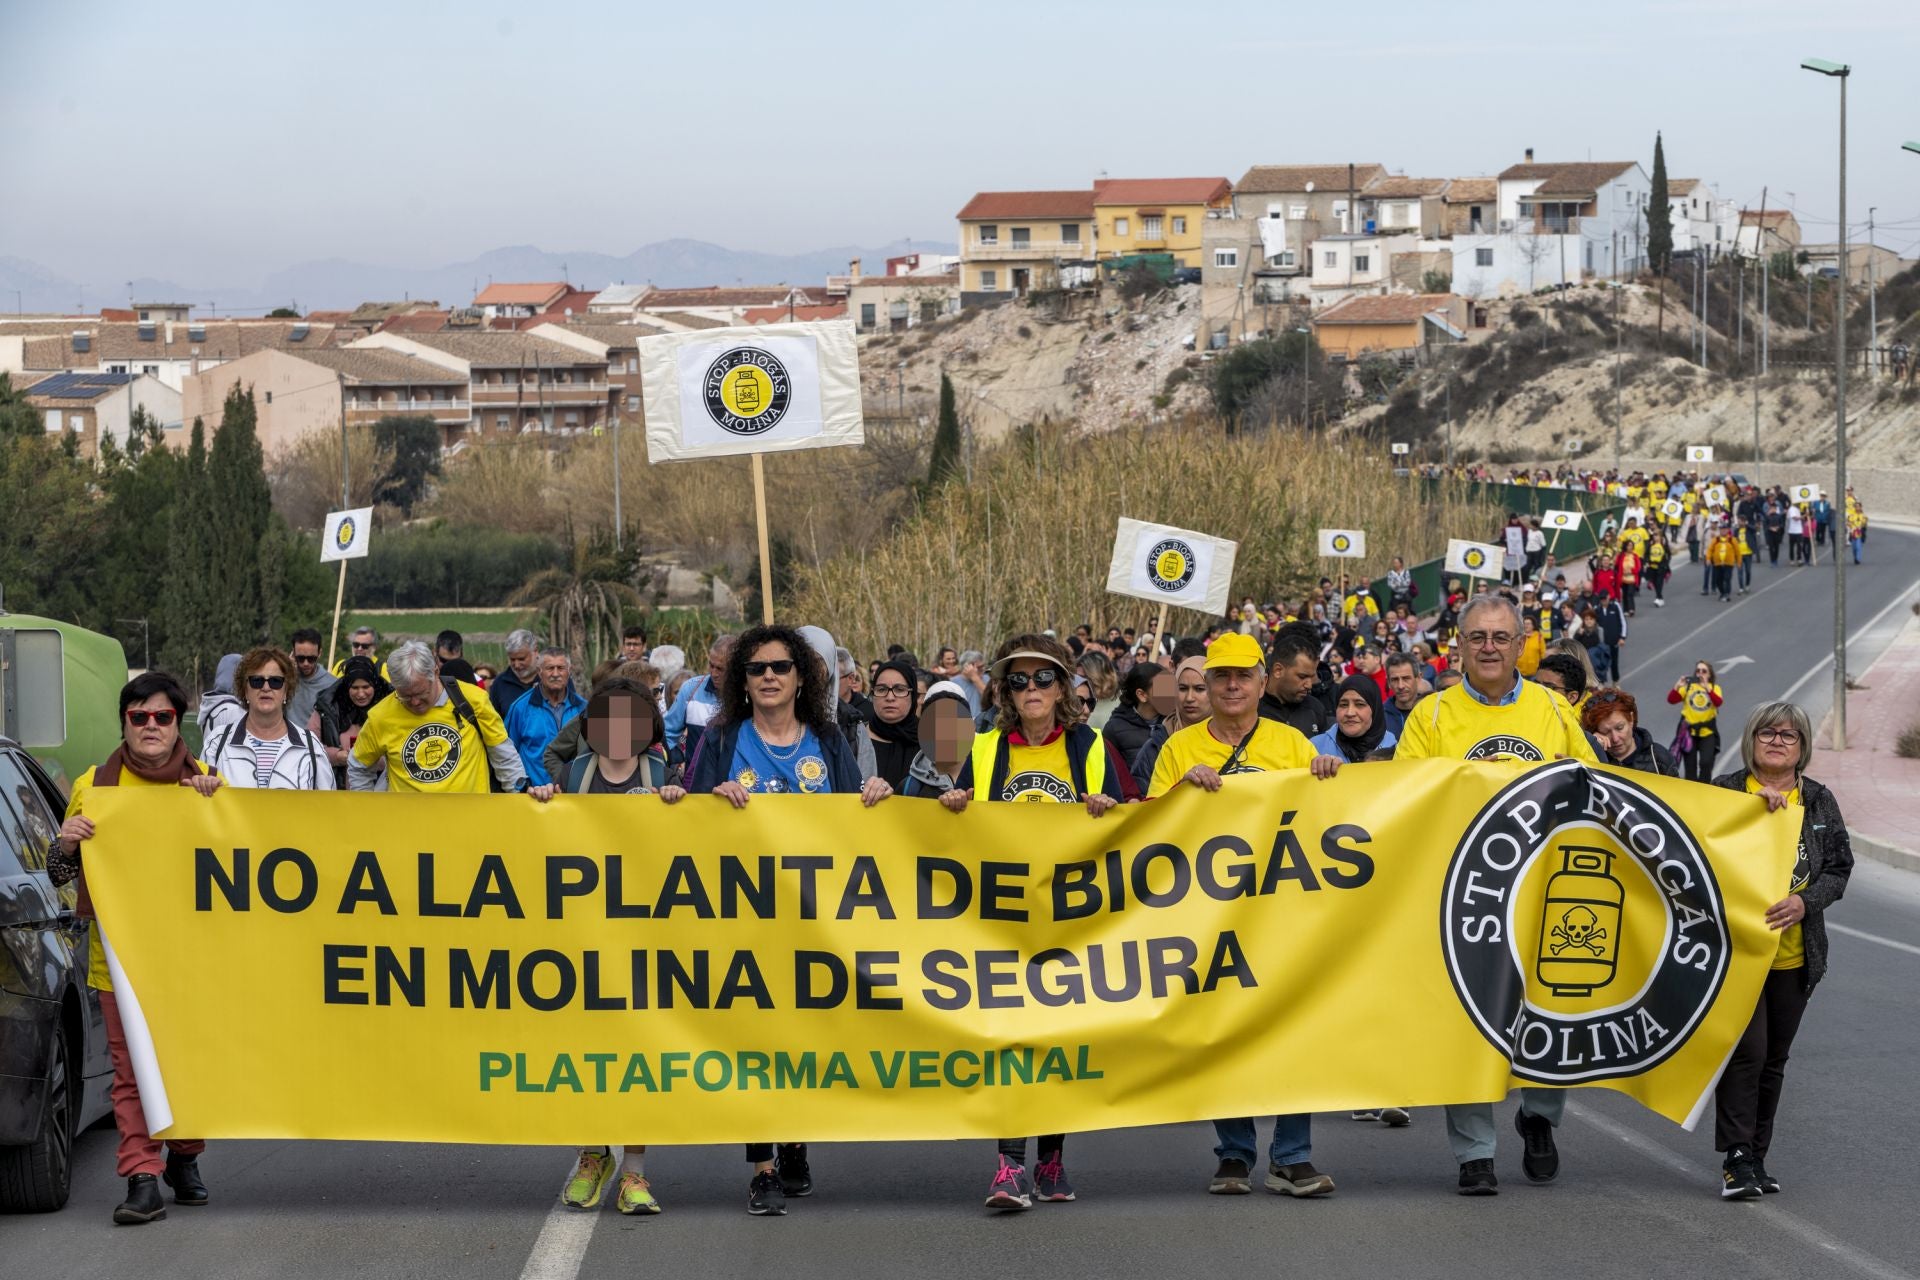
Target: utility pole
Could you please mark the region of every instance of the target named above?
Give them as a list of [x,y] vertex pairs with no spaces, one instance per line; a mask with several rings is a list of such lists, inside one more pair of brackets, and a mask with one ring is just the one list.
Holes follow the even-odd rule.
[[346,391],[343,373],[335,372],[340,405],[340,420],[342,459],[342,498],[341,509],[345,510],[351,508],[350,489],[349,455],[346,408]]
[[[1877,378],[1879,363],[1877,340],[1877,304],[1874,268],[1874,217],[1877,207],[1869,207],[1869,236],[1867,246],[1867,263],[1869,290],[1869,331],[1867,368],[1870,376]],[[1847,282],[1847,264],[1843,261],[1841,272],[1841,280],[1843,288]]]
[[[1846,750],[1847,706],[1847,634],[1844,543],[1848,532],[1847,485],[1845,288],[1835,290],[1834,343],[1835,407],[1835,492],[1833,498],[1838,518],[1833,527],[1838,535],[1833,548],[1834,578],[1834,681],[1831,720],[1831,748],[1837,751]],[[1846,90],[1851,67],[1818,59],[1805,59],[1801,67],[1839,80],[1838,211],[1839,257],[1843,267],[1847,260],[1846,168]]]
[[[1622,381],[1623,335],[1619,314],[1621,283],[1616,279],[1613,288],[1613,321],[1616,338],[1616,358],[1614,364],[1615,401],[1614,440],[1614,468],[1617,473],[1622,466],[1623,413],[1622,408]],[[1614,237],[1616,255],[1619,239],[1617,231]]]

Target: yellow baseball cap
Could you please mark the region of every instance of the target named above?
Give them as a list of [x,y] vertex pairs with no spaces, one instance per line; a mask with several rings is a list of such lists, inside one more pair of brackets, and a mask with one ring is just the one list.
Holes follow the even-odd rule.
[[1252,636],[1239,633],[1231,633],[1217,638],[1208,649],[1204,669],[1209,670],[1220,668],[1251,668],[1264,665],[1264,655],[1258,643]]

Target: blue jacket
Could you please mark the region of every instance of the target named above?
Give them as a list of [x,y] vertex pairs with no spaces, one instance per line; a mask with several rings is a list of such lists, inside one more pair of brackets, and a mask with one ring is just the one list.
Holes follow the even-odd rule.
[[[678,752],[690,756],[701,735],[697,730],[718,717],[719,699],[709,675],[701,675],[686,681],[664,716],[665,745],[670,754]],[[689,710],[696,703],[701,704],[707,714],[698,724],[689,726]]]
[[536,685],[518,698],[509,708],[505,718],[505,731],[520,756],[530,785],[547,785],[555,781],[547,772],[543,759],[544,751],[566,724],[584,712],[587,702],[569,685],[565,699],[557,710],[550,706],[543,691]]
[[[692,752],[685,787],[692,794],[707,794],[730,777],[731,765],[742,723],[714,723],[699,739]],[[851,748],[842,733],[830,730],[827,734],[817,734],[828,768],[829,792],[833,794],[860,794],[863,780]]]
[[[1310,743],[1318,755],[1345,758],[1339,745],[1338,740],[1339,729],[1334,726],[1311,738]],[[1384,734],[1376,749],[1390,749],[1396,746],[1397,734],[1389,728]]]

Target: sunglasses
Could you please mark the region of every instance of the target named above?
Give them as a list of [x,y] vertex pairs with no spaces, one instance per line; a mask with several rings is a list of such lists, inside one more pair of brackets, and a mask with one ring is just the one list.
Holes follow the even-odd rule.
[[318,655],[302,655],[296,654],[293,659],[297,664],[304,665],[310,665],[318,662]]
[[250,689],[257,690],[267,689],[280,690],[286,685],[286,678],[282,676],[270,676],[255,675],[247,677],[247,684]]
[[1005,677],[1008,688],[1016,692],[1023,691],[1030,686],[1044,690],[1052,687],[1060,680],[1060,672],[1049,668],[1030,673],[1018,672],[1011,673]]
[[126,714],[129,721],[136,727],[145,727],[150,721],[161,728],[173,725],[179,714],[170,709],[153,711],[141,710],[129,710]]
[[351,648],[357,651],[363,650],[368,651],[372,651],[376,646],[371,642],[356,642],[352,643]]
[[794,670],[795,662],[791,659],[751,661],[744,664],[745,674],[751,678],[757,678],[770,671],[777,676],[786,676]]

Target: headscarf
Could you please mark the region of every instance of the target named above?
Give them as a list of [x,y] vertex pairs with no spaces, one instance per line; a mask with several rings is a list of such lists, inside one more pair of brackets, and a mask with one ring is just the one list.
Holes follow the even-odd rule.
[[914,701],[918,689],[917,674],[911,663],[898,659],[893,659],[881,664],[874,673],[873,682],[877,684],[881,676],[890,672],[898,676],[909,690],[907,714],[898,722],[889,723],[879,717],[878,710],[878,699],[872,699],[864,709],[866,722],[874,737],[882,741],[917,750],[919,739],[919,720]]
[[1335,707],[1347,691],[1359,693],[1366,701],[1371,711],[1370,728],[1358,738],[1348,736],[1339,726],[1337,714],[1335,720],[1335,741],[1342,755],[1350,762],[1357,763],[1363,761],[1369,753],[1378,748],[1386,732],[1383,701],[1379,687],[1371,676],[1353,675],[1342,681],[1336,690]]
[[1174,666],[1174,675],[1176,686],[1176,701],[1174,711],[1164,718],[1164,722],[1170,731],[1175,730],[1180,727],[1177,723],[1179,715],[1177,687],[1180,679],[1180,672],[1191,665],[1198,666],[1202,673],[1202,682],[1205,683],[1205,654],[1190,656]]
[[[391,685],[382,678],[376,665],[372,659],[362,654],[347,658],[338,681],[329,691],[339,718],[340,728],[363,724],[372,706],[391,694]],[[373,686],[374,698],[365,709],[356,706],[348,695],[349,687],[357,680],[366,680]]]

